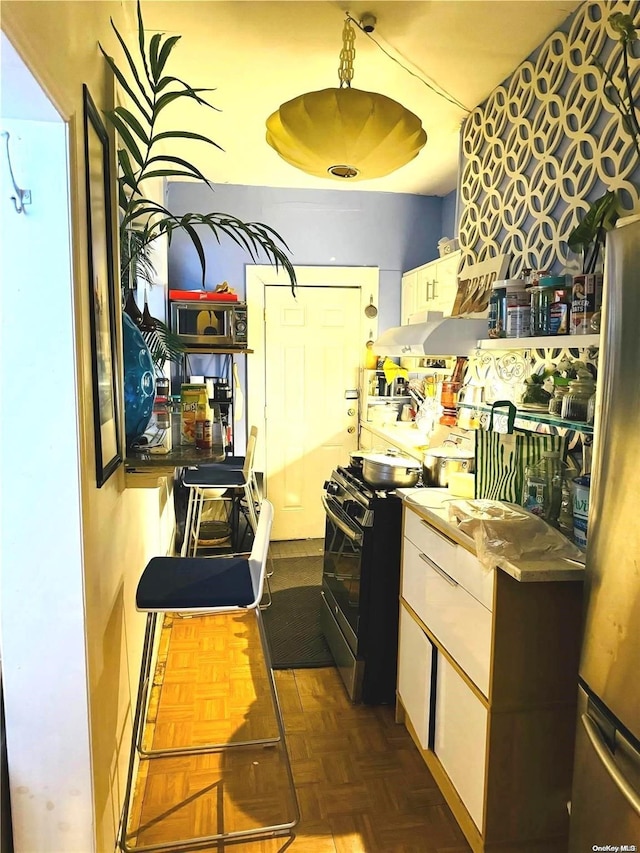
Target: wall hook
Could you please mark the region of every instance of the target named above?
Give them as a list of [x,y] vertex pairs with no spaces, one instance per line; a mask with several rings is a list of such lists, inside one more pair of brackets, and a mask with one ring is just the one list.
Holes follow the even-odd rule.
[[1,136],[5,138],[6,144],[6,154],[9,171],[15,194],[11,196],[17,213],[19,214],[24,212],[25,205],[32,203],[31,192],[29,189],[21,189],[17,184],[14,176],[10,157],[9,142],[10,134],[6,131],[2,131]]

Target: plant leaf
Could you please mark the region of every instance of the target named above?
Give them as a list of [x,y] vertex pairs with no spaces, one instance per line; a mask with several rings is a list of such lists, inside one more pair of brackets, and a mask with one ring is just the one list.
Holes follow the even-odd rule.
[[171,155],[159,155],[151,158],[147,161],[147,165],[151,165],[153,163],[174,163],[185,168],[185,173],[208,184],[210,183],[208,180],[200,170],[182,158]]
[[149,47],[149,59],[153,81],[157,83],[158,78],[161,73],[158,68],[158,49],[163,35],[159,33],[155,33],[151,39]]
[[146,146],[150,146],[150,141],[149,136],[135,115],[124,107],[118,105],[113,112],[116,113],[139,138]]
[[[140,0],[137,0],[138,34],[139,50],[148,82],[151,89],[153,89],[153,79],[150,73],[147,61],[145,45],[144,25],[142,15]],[[147,97],[146,91],[139,82],[141,89],[151,105],[151,99]],[[131,64],[132,70],[137,80],[137,70],[134,64]]]
[[127,149],[141,168],[144,164],[144,160],[136,142],[127,125],[117,113],[110,111],[105,114],[113,126],[114,126],[125,144]]
[[156,84],[165,66],[170,54],[179,40],[181,39],[181,36],[173,36],[166,39],[159,54],[157,74],[154,79],[155,79]]
[[193,132],[179,130],[181,131],[165,131],[157,134],[151,139],[151,144],[164,139],[182,138],[195,140],[204,142],[214,146],[221,151],[225,150],[213,140],[207,137],[202,134]]
[[149,124],[150,126],[152,122],[152,117],[147,111],[123,74],[112,59],[104,50],[99,43],[99,48],[117,80],[133,101]]

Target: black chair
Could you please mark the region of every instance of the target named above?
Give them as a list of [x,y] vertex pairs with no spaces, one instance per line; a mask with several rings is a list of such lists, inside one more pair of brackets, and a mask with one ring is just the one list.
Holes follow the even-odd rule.
[[[122,851],[149,851],[175,849],[218,842],[288,834],[299,820],[300,814],[290,761],[286,744],[283,721],[260,606],[265,583],[267,560],[273,516],[273,506],[263,499],[252,550],[249,555],[227,555],[212,557],[155,557],[148,563],[139,581],[136,596],[136,609],[148,614],[142,656],[139,686],[133,726],[132,746],[125,795],[125,803],[119,841]],[[245,613],[251,611],[255,614],[278,735],[265,738],[229,742],[178,746],[159,749],[145,749],[142,742],[153,672],[154,644],[159,614],[206,615]],[[293,817],[286,822],[144,846],[127,845],[127,833],[136,755],[142,760],[179,755],[194,755],[257,746],[280,745],[290,793]]]

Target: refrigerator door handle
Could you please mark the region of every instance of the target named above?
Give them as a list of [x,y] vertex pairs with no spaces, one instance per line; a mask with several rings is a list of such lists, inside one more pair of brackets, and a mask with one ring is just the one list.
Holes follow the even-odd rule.
[[598,727],[593,721],[588,714],[582,714],[581,721],[592,745],[606,770],[614,783],[635,811],[640,815],[640,797],[619,769],[612,754],[603,741]]

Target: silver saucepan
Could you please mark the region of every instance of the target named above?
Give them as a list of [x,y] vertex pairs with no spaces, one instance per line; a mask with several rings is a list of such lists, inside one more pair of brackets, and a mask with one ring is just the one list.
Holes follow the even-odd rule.
[[429,448],[424,454],[423,467],[423,481],[426,486],[439,487],[447,487],[451,473],[464,472],[471,473],[475,472],[475,456],[473,451],[467,451],[454,445],[448,446],[444,445],[440,447]]
[[421,464],[416,460],[389,450],[385,453],[374,452],[363,455],[362,464],[362,474],[365,481],[376,488],[385,489],[414,486],[419,479]]

